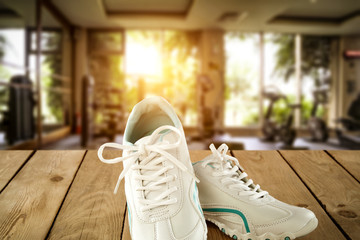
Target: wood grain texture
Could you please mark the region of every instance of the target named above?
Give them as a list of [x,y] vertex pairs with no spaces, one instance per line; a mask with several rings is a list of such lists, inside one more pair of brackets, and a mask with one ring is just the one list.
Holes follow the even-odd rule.
[[360,184],[352,177],[328,155],[323,151],[281,151],[281,153],[294,169],[300,177],[322,203],[326,210],[352,239],[359,239],[360,229]]
[[343,151],[335,150],[329,150],[328,153],[333,157],[348,171],[359,181],[360,181],[360,150],[341,150]]
[[15,174],[18,170],[23,164],[32,152],[32,151],[20,151],[1,150],[0,153],[0,192]]
[[233,151],[234,155],[239,161],[240,165],[242,165],[249,176],[255,183],[260,185],[262,189],[268,191],[273,196],[279,200],[294,205],[306,207],[314,212],[319,221],[318,227],[310,234],[301,238],[310,240],[317,239],[332,239],[336,240],[345,238],[321,207],[316,200],[289,166],[276,151]]
[[200,161],[211,154],[211,151],[209,150],[192,150],[191,152],[190,150],[190,154],[191,162],[194,163]]
[[[57,217],[48,239],[120,239],[121,237],[125,211],[126,201],[124,192],[123,181],[117,194],[112,194],[119,175],[122,170],[122,163],[116,164],[106,164],[101,162],[97,156],[97,151],[88,151],[69,192]],[[106,158],[112,158],[121,156],[121,151],[106,151]]]
[[0,239],[44,239],[46,236],[51,226],[61,204],[72,181],[85,152],[86,151],[38,151],[33,156],[9,184],[5,189],[0,196]]

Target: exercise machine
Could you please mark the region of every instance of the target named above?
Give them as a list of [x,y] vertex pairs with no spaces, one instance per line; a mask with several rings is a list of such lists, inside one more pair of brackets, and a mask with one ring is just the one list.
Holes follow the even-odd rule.
[[308,122],[308,129],[311,136],[310,141],[317,142],[326,142],[329,136],[328,131],[328,129],[325,121],[321,118],[316,115],[318,110],[318,106],[327,104],[328,100],[328,92],[329,90],[328,85],[323,85],[323,87],[318,88],[313,91],[314,104],[311,110],[311,114],[310,118]]
[[[280,143],[279,148],[284,149],[291,149],[294,141],[296,137],[296,131],[292,126],[293,122],[295,109],[301,108],[301,104],[290,104],[286,96],[280,93],[279,89],[274,86],[268,86],[266,91],[263,92],[263,97],[270,100],[270,103],[266,112],[264,122],[262,128],[263,137],[262,140],[265,141],[279,141]],[[282,99],[285,101],[287,106],[291,109],[290,113],[287,115],[285,120],[282,124],[278,124],[272,119],[274,103]]]
[[[88,75],[85,75],[82,80],[82,118],[81,141],[81,145],[85,147],[89,145],[90,142],[96,138],[103,137],[107,137],[111,142],[115,141],[116,134],[118,134],[122,124],[124,123],[124,108],[122,103],[112,103],[114,99],[119,99],[124,90],[114,87],[109,87],[95,88],[95,82],[92,76]],[[99,119],[102,121],[97,121]]]
[[2,127],[6,133],[6,138],[7,142],[11,145],[19,141],[22,141],[34,138],[35,134],[35,121],[34,114],[35,100],[33,96],[32,82],[29,78],[23,75],[16,75],[11,78],[8,90],[9,92],[7,106],[8,104],[7,111],[3,111],[3,116]]
[[[340,145],[350,149],[360,149],[360,92],[357,97],[351,104],[349,108],[348,113],[349,118],[341,118],[336,121],[341,124],[343,128],[342,129],[338,128],[336,130],[337,137],[340,144]],[[348,131],[347,132],[346,134],[344,130]]]

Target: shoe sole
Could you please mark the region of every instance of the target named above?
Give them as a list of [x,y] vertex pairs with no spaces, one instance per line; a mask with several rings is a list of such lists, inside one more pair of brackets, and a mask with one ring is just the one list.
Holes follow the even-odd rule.
[[234,239],[241,240],[291,240],[296,238],[297,237],[301,237],[311,232],[317,227],[318,223],[318,221],[316,217],[312,219],[301,229],[296,232],[292,233],[293,232],[288,232],[278,235],[268,232],[261,235],[256,235],[252,233],[243,234],[239,232],[235,229],[231,229],[223,223],[220,222],[214,219],[207,217],[205,217],[206,220],[211,222],[215,224],[223,233]]

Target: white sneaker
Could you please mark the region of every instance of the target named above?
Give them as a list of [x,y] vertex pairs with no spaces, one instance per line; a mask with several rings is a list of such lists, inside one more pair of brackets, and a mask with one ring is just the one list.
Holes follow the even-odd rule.
[[[165,240],[174,239],[201,240],[207,238],[207,229],[204,217],[200,206],[196,184],[197,179],[194,174],[182,126],[176,114],[168,102],[160,97],[152,97],[142,101],[135,106],[130,114],[124,134],[123,145],[115,143],[107,143],[101,146],[98,151],[99,159],[106,163],[114,163],[123,162],[123,170],[119,177],[115,190],[116,194],[121,179],[125,177],[125,192],[127,201],[130,231],[132,239],[142,240],[147,239]],[[111,159],[104,159],[102,153],[105,147],[123,149],[122,157]]]
[[217,225],[222,231],[234,239],[271,240],[275,239],[284,240],[288,240],[308,234],[317,227],[318,221],[313,212],[307,209],[289,205],[273,198],[265,191],[261,190],[259,185],[255,185],[252,180],[247,178],[247,175],[239,164],[237,159],[226,154],[228,147],[223,143],[217,150],[213,144],[210,147],[212,154],[201,161],[193,164],[196,175],[200,179],[199,188],[199,192],[200,200],[206,220],[210,221]]

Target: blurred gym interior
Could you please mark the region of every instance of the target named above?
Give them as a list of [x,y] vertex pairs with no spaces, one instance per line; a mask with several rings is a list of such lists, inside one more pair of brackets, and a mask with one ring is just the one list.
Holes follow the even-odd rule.
[[299,1],[277,0],[171,0],[76,0],[0,0],[0,149],[95,149],[104,142],[113,141],[121,142],[127,118],[133,106],[143,98],[154,95],[163,96],[174,106],[183,124],[190,149],[207,149],[210,143],[227,143],[231,149],[261,150],[280,149],[360,149],[360,0],[305,0]]

